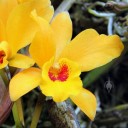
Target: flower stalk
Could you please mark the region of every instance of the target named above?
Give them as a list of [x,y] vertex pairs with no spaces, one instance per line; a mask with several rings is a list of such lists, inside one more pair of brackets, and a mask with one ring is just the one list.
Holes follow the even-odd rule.
[[21,101],[21,99],[17,99],[19,100],[15,101],[12,109],[14,119],[15,123],[15,126],[18,128],[23,128],[25,126],[24,122],[23,113]]
[[38,96],[38,98],[35,109],[33,116],[32,121],[30,128],[36,128],[39,121],[39,120],[41,113],[43,104],[45,100],[45,96],[41,94],[41,95]]

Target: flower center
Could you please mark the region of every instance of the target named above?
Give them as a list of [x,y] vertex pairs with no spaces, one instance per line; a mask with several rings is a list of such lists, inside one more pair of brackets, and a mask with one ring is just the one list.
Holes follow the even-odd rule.
[[66,81],[69,76],[69,69],[67,65],[65,64],[61,64],[63,65],[60,65],[56,67],[57,66],[53,67],[50,67],[48,74],[50,79],[53,81],[57,81],[56,80],[64,82],[62,81]]
[[2,51],[0,51],[0,64],[4,63],[3,62],[3,58],[5,57],[5,53],[2,49]]

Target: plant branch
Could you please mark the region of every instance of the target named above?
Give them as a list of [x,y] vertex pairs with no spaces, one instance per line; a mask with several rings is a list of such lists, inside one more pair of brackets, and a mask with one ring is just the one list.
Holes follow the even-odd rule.
[[78,121],[73,109],[69,103],[70,102],[66,102],[56,103],[52,101],[54,100],[49,100],[45,102],[47,103],[46,104],[48,108],[48,112],[52,122],[55,126],[57,128],[80,128]]

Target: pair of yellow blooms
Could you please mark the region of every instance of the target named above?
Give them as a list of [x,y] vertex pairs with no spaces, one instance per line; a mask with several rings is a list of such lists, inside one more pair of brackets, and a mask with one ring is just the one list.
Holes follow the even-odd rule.
[[[11,100],[14,101],[33,89],[39,86],[43,94],[47,96],[51,96],[55,102],[61,102],[65,100],[70,97],[73,102],[92,120],[94,119],[96,111],[96,98],[91,92],[87,90],[82,87],[82,82],[79,76],[80,76],[81,72],[88,71],[103,65],[109,62],[120,55],[123,49],[123,45],[120,39],[117,35],[107,36],[103,34],[99,35],[94,29],[88,29],[83,31],[72,40],[71,41],[72,33],[72,23],[69,14],[66,12],[62,12],[52,19],[54,13],[54,9],[51,5],[50,0],[0,0],[0,68],[4,68],[8,65],[19,68],[27,68],[13,77],[10,82],[9,88]],[[17,53],[20,49],[28,45],[30,43],[29,52],[32,58],[19,53]],[[35,62],[40,68],[31,67]]]

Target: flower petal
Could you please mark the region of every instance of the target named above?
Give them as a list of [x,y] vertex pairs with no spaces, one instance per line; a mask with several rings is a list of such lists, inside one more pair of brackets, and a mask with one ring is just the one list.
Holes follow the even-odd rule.
[[9,65],[13,67],[22,68],[28,68],[34,65],[35,61],[29,57],[21,54],[16,54],[14,57],[9,60]]
[[57,102],[61,102],[65,100],[71,95],[77,95],[80,91],[82,87],[82,82],[80,78],[79,77],[80,73],[80,69],[76,63],[74,63],[71,61],[64,58],[59,61],[60,64],[67,64],[69,67],[69,75],[68,79],[64,81],[58,80],[55,81],[51,80],[48,73],[50,68],[51,67],[53,66],[53,62],[55,61],[51,60],[45,63],[42,70],[42,84],[40,86],[41,89],[43,94],[47,96],[52,96],[54,101]]
[[95,96],[89,91],[83,88],[78,95],[74,96],[72,96],[70,97],[73,102],[79,107],[80,107],[80,108],[92,121],[94,119],[96,112],[96,107],[97,105]]
[[5,26],[6,26],[7,20],[11,11],[12,11],[17,4],[17,0],[0,0],[0,18]]
[[31,0],[17,0],[19,4],[20,3],[27,2]]
[[0,64],[0,69],[4,68],[8,65],[8,61],[5,59],[4,59],[2,64]]
[[37,14],[45,19],[49,21],[51,18],[53,14],[53,9],[50,4],[50,0],[32,0],[28,2],[24,2],[18,5],[12,12],[9,17],[7,25],[7,38],[13,52],[13,55],[20,49],[23,47],[24,47],[29,44],[32,40],[34,36],[38,29],[38,25],[35,22],[31,16],[31,12],[34,10],[36,10]]
[[4,40],[5,40],[6,35],[5,34],[5,26],[1,20],[0,21],[0,42]]
[[6,58],[7,59],[11,51],[10,50],[10,46],[9,48],[8,42],[4,41],[0,42],[0,50],[3,50],[4,51],[6,55],[5,54]]
[[56,51],[56,55],[59,56],[59,55],[62,51],[63,49],[67,44],[68,43],[70,42],[72,35],[72,22],[71,20],[68,12],[61,12],[63,13],[59,13],[52,21],[51,26],[53,30],[55,35],[54,34],[56,41],[56,46],[57,50]]
[[1,65],[0,63],[0,69],[4,68],[8,65],[8,61],[5,59]]
[[[81,66],[82,71],[88,71],[103,65],[109,62],[113,59],[119,56],[121,53],[124,47],[119,37],[120,36],[114,35],[108,36],[101,34],[103,35],[98,35],[98,34],[95,30],[91,29],[88,29],[82,32],[72,40],[70,44],[65,48],[62,54],[62,58],[63,56],[68,58],[79,63]],[[76,50],[77,48],[77,52]]]
[[18,0],[19,3],[31,2],[32,3],[31,6],[32,10],[35,9],[36,9],[37,12],[39,16],[40,16],[45,19],[49,22],[50,22],[52,17],[54,13],[54,9],[52,5],[51,7],[51,3],[50,0],[37,0],[39,1],[35,0]]
[[44,63],[54,56],[55,54],[55,49],[56,51],[54,40],[53,32],[48,22],[42,18],[37,16],[36,12],[33,12],[33,19],[37,22],[40,27],[40,31],[38,32],[37,33],[34,38],[30,46],[29,51],[32,57],[40,67],[42,67]]
[[52,97],[55,102],[62,102],[68,98],[69,98],[70,95],[77,95],[82,87],[82,83],[80,79],[81,78],[75,78],[71,80],[69,80],[66,82],[58,82],[60,81],[53,82],[49,82],[43,81],[43,82],[40,86],[41,89],[43,94],[47,96],[52,96]]
[[40,84],[41,80],[41,70],[40,70],[37,68],[30,68],[28,69],[27,69],[21,72],[16,75],[11,79],[9,87],[10,97],[12,101],[16,101],[16,100],[30,91],[35,88]]

